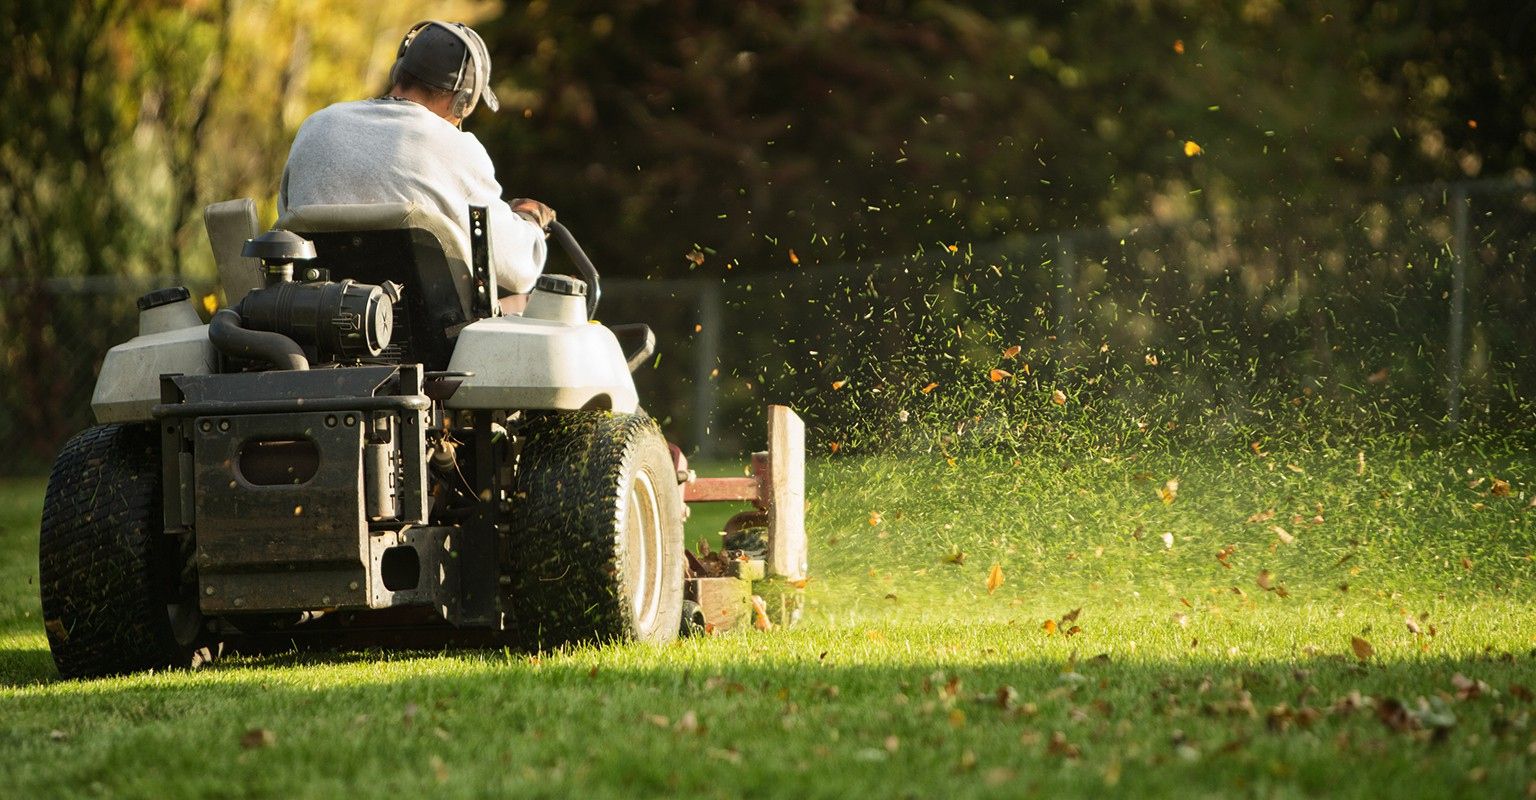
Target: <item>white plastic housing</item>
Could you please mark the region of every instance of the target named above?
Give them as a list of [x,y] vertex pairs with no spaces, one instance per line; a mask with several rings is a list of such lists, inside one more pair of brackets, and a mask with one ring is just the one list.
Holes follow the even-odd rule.
[[[461,330],[448,370],[473,372],[446,403],[448,408],[505,410],[526,409],[564,410],[603,409],[633,414],[638,408],[638,397],[621,348],[614,334],[604,326],[583,321],[564,322],[505,315],[480,320]],[[531,298],[529,311],[535,310]]]
[[[152,407],[161,401],[160,375],[174,373],[195,375],[212,373],[216,362],[214,349],[208,338],[207,325],[196,324],[142,335],[110,349],[105,358],[93,392],[92,409],[98,423],[152,421]],[[141,330],[153,330],[167,320],[168,315],[160,315],[158,320],[147,320],[141,314]],[[142,313],[148,315],[173,306],[163,306]]]

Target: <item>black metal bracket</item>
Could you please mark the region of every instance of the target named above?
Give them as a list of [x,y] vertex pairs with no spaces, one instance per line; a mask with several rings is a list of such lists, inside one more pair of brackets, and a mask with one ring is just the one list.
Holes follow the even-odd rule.
[[497,523],[501,501],[494,438],[492,434],[493,412],[476,410],[473,414],[476,490],[481,494],[471,519],[463,528],[455,552],[458,559],[460,599],[459,618],[451,621],[460,626],[501,627],[503,615],[500,600]]
[[654,332],[648,325],[641,323],[632,323],[608,326],[618,339],[639,338],[639,346],[625,356],[629,370],[633,373],[648,359],[655,353],[657,342]]
[[499,307],[497,287],[491,268],[490,247],[488,231],[488,212],[485,206],[469,206],[471,265],[473,276],[473,295],[472,302],[474,315],[479,319],[499,314]]

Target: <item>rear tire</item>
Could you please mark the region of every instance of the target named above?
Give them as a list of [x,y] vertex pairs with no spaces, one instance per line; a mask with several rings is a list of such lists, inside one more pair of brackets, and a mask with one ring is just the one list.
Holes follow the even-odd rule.
[[655,423],[643,414],[577,412],[538,416],[525,422],[520,431],[524,438],[513,502],[509,562],[511,583],[503,606],[509,610],[518,644],[534,649],[577,643],[631,640],[663,642],[677,638],[681,627],[684,569],[682,501],[670,452]]
[[88,429],[69,440],[55,461],[45,497],[39,552],[41,598],[47,636],[57,668],[64,678],[88,678],[163,668],[196,666],[212,659],[216,647],[207,644],[194,590],[180,588],[179,538],[163,535],[160,451],[154,429],[138,425],[105,425]]

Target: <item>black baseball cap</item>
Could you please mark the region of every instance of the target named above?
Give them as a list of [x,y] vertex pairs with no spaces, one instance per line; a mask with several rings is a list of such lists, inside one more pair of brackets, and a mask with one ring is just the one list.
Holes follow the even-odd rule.
[[[432,22],[424,25],[407,43],[398,59],[397,68],[431,86],[454,91],[480,85],[479,97],[493,112],[499,110],[499,103],[489,85],[489,58],[483,41],[472,29],[460,23]],[[458,32],[448,29],[450,25],[457,28]]]

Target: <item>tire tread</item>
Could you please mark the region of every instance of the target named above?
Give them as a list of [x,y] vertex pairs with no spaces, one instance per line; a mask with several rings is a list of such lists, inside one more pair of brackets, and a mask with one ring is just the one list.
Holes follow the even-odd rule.
[[[667,447],[654,421],[643,414],[617,414],[606,412],[576,412],[536,416],[525,422],[520,431],[526,438],[515,491],[511,551],[508,558],[511,581],[504,606],[510,610],[512,636],[522,648],[539,649],[574,643],[614,641],[636,638],[628,597],[623,590],[623,564],[617,527],[629,490],[623,479],[649,449]],[[673,636],[679,627],[681,586],[679,582],[677,609],[663,613],[673,621],[662,625]],[[680,501],[663,494],[661,502]]]
[[46,631],[55,662],[63,678],[96,677],[183,665],[190,661],[190,649],[176,646],[163,601],[165,594],[158,586],[158,559],[166,543],[156,539],[161,533],[160,463],[153,431],[143,426],[114,424],[92,427],[70,439],[55,461],[46,491],[39,546],[40,588]]

